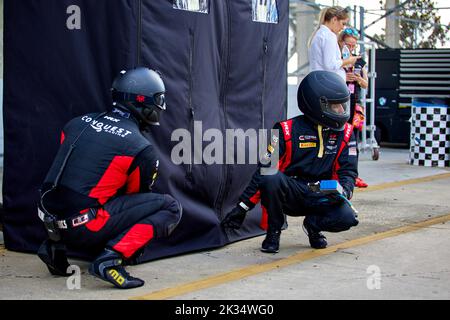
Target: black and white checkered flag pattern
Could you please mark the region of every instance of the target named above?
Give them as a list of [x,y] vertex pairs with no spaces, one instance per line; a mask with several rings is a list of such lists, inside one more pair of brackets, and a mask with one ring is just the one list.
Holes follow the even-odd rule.
[[446,167],[450,166],[450,108],[440,107],[418,107],[412,106],[411,131],[410,164],[431,167]]

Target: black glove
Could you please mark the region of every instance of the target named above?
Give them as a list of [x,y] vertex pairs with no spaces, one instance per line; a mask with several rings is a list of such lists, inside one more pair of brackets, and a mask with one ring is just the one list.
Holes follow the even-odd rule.
[[353,194],[354,193],[346,188],[343,188],[343,195],[346,199],[350,200],[352,198]]
[[331,194],[326,194],[319,192],[312,192],[308,194],[307,195],[305,199],[305,206],[313,208],[313,207],[326,206],[332,206],[341,203],[346,200],[342,199],[342,195],[335,193],[337,194],[329,193]]
[[228,213],[221,223],[221,225],[225,228],[239,229],[243,223],[247,213],[247,210],[238,205],[232,211]]

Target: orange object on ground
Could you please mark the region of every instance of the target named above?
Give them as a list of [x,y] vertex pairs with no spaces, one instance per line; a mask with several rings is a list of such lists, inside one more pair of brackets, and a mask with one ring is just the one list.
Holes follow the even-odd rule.
[[368,187],[368,184],[362,179],[358,177],[357,177],[355,181],[355,186],[359,188],[364,188]]

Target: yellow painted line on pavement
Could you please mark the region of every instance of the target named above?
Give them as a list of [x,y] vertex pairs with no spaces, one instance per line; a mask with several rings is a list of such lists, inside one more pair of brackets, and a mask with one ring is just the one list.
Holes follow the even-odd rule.
[[5,253],[7,251],[4,245],[0,245],[0,254]]
[[366,188],[355,188],[355,192],[362,192],[375,191],[404,186],[414,184],[433,181],[438,180],[450,178],[450,172],[448,173],[440,174],[418,178],[411,179],[398,181],[371,186],[370,186]]
[[303,262],[312,259],[330,254],[341,250],[363,245],[387,238],[396,236],[428,227],[434,225],[450,221],[450,212],[446,215],[434,218],[402,227],[360,238],[349,241],[318,250],[312,250],[305,252],[301,252],[276,261],[262,264],[252,265],[225,273],[219,274],[170,288],[164,289],[144,295],[130,298],[134,300],[156,300],[167,299],[200,290],[216,286],[274,270]]

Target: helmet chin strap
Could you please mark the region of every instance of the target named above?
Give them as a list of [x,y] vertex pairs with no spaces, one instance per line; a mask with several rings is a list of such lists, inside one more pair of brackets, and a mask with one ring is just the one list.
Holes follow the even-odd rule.
[[160,125],[159,120],[159,115],[157,111],[149,108],[144,108],[142,113],[146,123],[150,125],[154,125],[158,126]]
[[141,105],[137,106],[131,103],[126,103],[125,105],[119,102],[114,102],[113,105],[125,111],[130,113],[136,121],[138,121],[140,127],[143,129],[151,125],[160,126],[159,117],[159,113],[155,109]]

